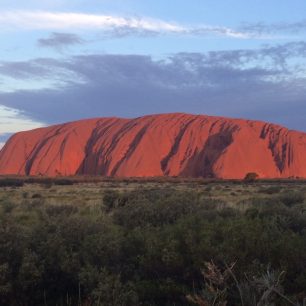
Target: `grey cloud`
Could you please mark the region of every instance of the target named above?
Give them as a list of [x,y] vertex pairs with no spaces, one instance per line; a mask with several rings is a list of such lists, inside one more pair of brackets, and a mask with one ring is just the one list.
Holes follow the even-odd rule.
[[188,27],[183,27],[179,30],[172,30],[168,31],[162,30],[151,30],[129,26],[122,26],[118,27],[115,27],[101,31],[100,36],[102,38],[122,38],[131,36],[138,37],[152,37],[159,36],[167,34],[174,35],[197,36],[201,37],[214,36],[220,36],[236,38],[248,38],[248,33],[229,28],[223,27],[212,26]]
[[70,46],[83,44],[84,42],[82,38],[75,34],[69,33],[60,33],[54,32],[47,38],[42,38],[37,41],[38,45],[41,47],[50,48],[54,48],[60,50],[61,50]]
[[114,27],[111,29],[104,30],[99,32],[98,39],[111,39],[115,38],[118,39],[132,36],[135,37],[153,37],[160,36],[162,32],[151,30],[127,26],[122,26],[120,27]]
[[50,75],[49,71],[49,67],[43,65],[42,66],[40,62],[34,61],[24,62],[18,61],[20,62],[0,62],[0,74],[4,76],[8,76],[17,79],[23,79],[40,77],[44,77]]
[[46,81],[51,80],[58,85],[63,84],[61,83],[67,84],[73,81],[76,82],[80,81],[77,75],[73,74],[73,71],[69,70],[62,66],[63,62],[55,59],[47,58],[39,58],[27,61],[3,62],[5,61],[0,62],[0,76],[13,78],[17,80],[41,80]]
[[[32,118],[48,123],[60,122],[88,117],[111,116],[133,117],[149,113],[178,112],[203,113],[266,120],[281,123],[297,129],[306,129],[306,124],[301,118],[306,115],[306,87],[305,77],[295,74],[296,67],[291,65],[291,59],[300,58],[300,71],[305,72],[306,44],[301,42],[271,47],[264,47],[259,50],[244,50],[217,52],[211,52],[206,54],[192,53],[182,53],[157,61],[148,56],[130,55],[97,55],[77,56],[61,61],[43,59],[27,62],[29,69],[24,64],[18,75],[26,74],[35,77],[46,74],[30,67],[39,65],[56,75],[58,70],[64,72],[63,87],[32,91],[21,91],[0,94],[1,104],[21,110]],[[77,80],[68,76],[77,76]]]
[[239,66],[256,63],[256,65],[274,67],[280,68],[284,68],[292,58],[306,58],[306,43],[302,41],[300,42],[292,42],[280,45],[262,47],[261,49],[241,50],[214,52],[209,52],[209,59],[210,63],[214,62],[215,64],[219,62],[228,64],[229,65]]
[[262,35],[268,34],[283,33],[297,34],[298,33],[305,32],[306,30],[306,19],[296,22],[281,22],[272,24],[268,24],[263,22],[253,23],[245,23],[241,26],[239,28],[240,31],[251,33],[254,33]]

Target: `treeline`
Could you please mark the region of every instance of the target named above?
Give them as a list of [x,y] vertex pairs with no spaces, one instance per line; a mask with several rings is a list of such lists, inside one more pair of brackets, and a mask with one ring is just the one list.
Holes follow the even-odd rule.
[[3,200],[0,204],[0,305],[101,305],[105,306],[170,305],[278,305],[301,305],[306,295],[306,207],[303,194],[297,192],[285,193],[274,190],[272,197],[250,199],[233,208],[225,202],[212,200],[200,193],[167,189],[139,190],[128,192],[107,191],[99,205],[87,205],[81,201],[79,205],[44,204],[43,196],[27,199],[21,204],[15,204],[9,200]]
[[304,185],[306,181],[305,179],[298,178],[278,179],[260,179],[256,173],[247,173],[244,179],[229,179],[207,178],[202,177],[194,178],[188,177],[169,177],[165,176],[159,177],[117,177],[89,176],[59,176],[51,177],[40,175],[42,176],[19,176],[15,175],[9,176],[0,176],[0,187],[20,187],[26,184],[39,184],[44,186],[57,185],[70,185],[86,183],[127,183],[125,184],[135,183],[141,185],[148,183],[153,183],[160,184],[167,183],[191,185],[225,185],[223,184],[232,185],[250,184],[267,185],[275,186],[275,184],[290,185]]

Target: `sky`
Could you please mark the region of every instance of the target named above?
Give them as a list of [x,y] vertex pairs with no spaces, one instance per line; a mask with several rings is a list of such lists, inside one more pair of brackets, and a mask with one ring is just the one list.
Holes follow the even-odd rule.
[[181,112],[263,120],[286,126],[291,129],[306,131],[306,0],[256,0],[252,1],[234,0],[89,0],[0,0],[0,144],[4,143],[12,133],[57,123],[95,117],[113,116],[130,118],[153,113]]

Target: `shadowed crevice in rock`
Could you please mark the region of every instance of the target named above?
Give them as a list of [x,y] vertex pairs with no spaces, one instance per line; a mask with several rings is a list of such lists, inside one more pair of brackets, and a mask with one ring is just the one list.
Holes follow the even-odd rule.
[[232,131],[222,131],[222,132],[214,134],[208,137],[208,138],[204,145],[202,150],[196,151],[193,155],[188,161],[181,173],[184,176],[214,178],[215,174],[213,168],[214,164],[220,157],[226,148],[231,144],[233,140],[232,135]]
[[106,172],[105,165],[99,165],[99,161],[105,156],[105,148],[101,147],[96,151],[96,145],[99,140],[107,133],[112,129],[113,125],[117,123],[119,119],[115,118],[111,118],[108,120],[102,121],[98,121],[95,126],[86,144],[85,149],[85,156],[81,164],[75,173],[79,175],[85,174],[104,175]]
[[175,139],[172,147],[167,156],[160,162],[161,168],[164,174],[165,175],[169,175],[169,169],[167,169],[169,161],[171,160],[171,158],[177,154],[180,144],[181,141],[184,136],[185,133],[188,128],[197,118],[193,118],[193,119],[187,122],[181,129]]
[[280,172],[281,174],[285,168],[286,164],[286,160],[289,164],[290,162],[288,159],[288,152],[290,149],[290,143],[288,143],[289,139],[288,141],[287,134],[288,130],[281,128],[276,129],[276,126],[269,124],[265,124],[262,130],[260,137],[264,139],[268,138],[269,142],[269,150],[270,150],[276,166]]
[[[63,129],[65,125],[64,125],[54,130],[56,131],[51,131],[51,135],[47,136],[40,142],[34,147],[30,155],[29,154],[30,158],[27,161],[25,167],[25,173],[26,175],[30,175],[32,166],[40,152],[45,146],[49,141],[51,139],[55,137],[60,134],[61,129]],[[41,175],[41,173],[36,173],[39,175]]]
[[131,156],[137,147],[138,143],[140,142],[144,135],[149,125],[148,123],[147,125],[146,125],[140,129],[140,130],[136,135],[134,139],[131,143],[127,151],[122,159],[118,161],[116,165],[114,167],[111,172],[111,176],[115,176],[117,172],[120,167],[124,162],[126,160]]

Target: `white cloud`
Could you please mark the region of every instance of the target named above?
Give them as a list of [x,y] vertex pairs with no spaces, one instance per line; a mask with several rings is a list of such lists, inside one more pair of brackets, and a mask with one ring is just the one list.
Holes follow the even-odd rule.
[[18,110],[0,105],[0,137],[6,135],[4,134],[9,134],[14,133],[19,131],[29,130],[40,127],[44,126],[41,122],[37,122],[30,119],[23,115],[23,113]]
[[217,35],[243,39],[250,38],[248,33],[221,26],[197,25],[199,26],[187,26],[172,22],[168,22],[163,20],[144,17],[143,18],[131,17],[125,17],[105,15],[64,12],[32,11],[2,11],[0,14],[0,28],[8,30],[68,30],[97,30],[128,29],[130,34],[138,31],[151,32],[160,34],[167,33],[174,34],[197,35]]

